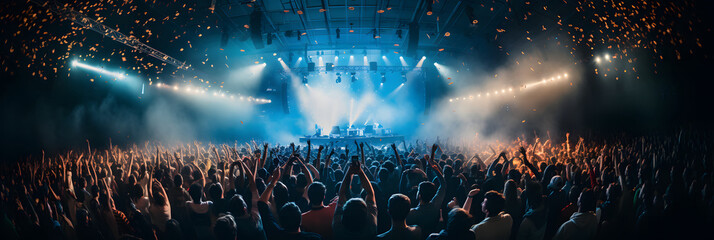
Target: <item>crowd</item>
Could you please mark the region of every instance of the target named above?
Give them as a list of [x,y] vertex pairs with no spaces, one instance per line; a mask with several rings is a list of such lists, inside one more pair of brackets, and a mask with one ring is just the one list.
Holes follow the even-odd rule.
[[708,229],[714,225],[711,147],[708,136],[681,134],[667,137],[624,137],[588,140],[521,138],[506,142],[461,142],[445,141],[428,144],[423,140],[408,144],[377,146],[361,143],[320,146],[307,145],[271,146],[254,143],[217,145],[194,143],[168,147],[157,144],[124,147],[110,146],[101,150],[88,148],[16,162],[6,161],[0,171],[0,233],[3,239],[238,239],[264,240],[285,239],[409,239],[530,240],[609,239],[671,239],[708,237]]

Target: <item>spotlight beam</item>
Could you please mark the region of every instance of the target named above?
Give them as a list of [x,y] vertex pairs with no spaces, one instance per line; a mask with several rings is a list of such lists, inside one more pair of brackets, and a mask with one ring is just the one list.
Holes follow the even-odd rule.
[[76,66],[76,67],[93,71],[98,73],[112,76],[118,79],[124,79],[125,77],[123,74],[119,73],[111,72],[103,68],[96,67],[79,62],[75,60],[76,61],[72,61],[72,66]]

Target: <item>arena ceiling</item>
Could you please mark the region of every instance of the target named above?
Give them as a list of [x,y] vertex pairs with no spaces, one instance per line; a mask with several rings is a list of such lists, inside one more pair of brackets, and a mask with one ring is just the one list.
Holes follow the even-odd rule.
[[[570,18],[574,11],[568,10],[568,3],[564,1],[549,1],[549,3],[533,3],[521,0],[509,1],[504,0],[488,1],[461,0],[267,0],[258,1],[216,0],[215,11],[223,25],[232,38],[241,42],[250,41],[250,15],[256,10],[262,17],[261,31],[264,42],[271,36],[273,45],[267,46],[265,51],[279,51],[337,49],[377,49],[392,50],[407,49],[410,23],[415,22],[419,27],[419,50],[436,50],[443,49],[460,51],[484,43],[493,46],[498,46],[503,39],[499,39],[495,36],[509,28],[527,31],[531,27],[535,29],[556,24],[565,17]],[[526,27],[522,21],[515,27],[509,20],[516,18],[530,18]]]

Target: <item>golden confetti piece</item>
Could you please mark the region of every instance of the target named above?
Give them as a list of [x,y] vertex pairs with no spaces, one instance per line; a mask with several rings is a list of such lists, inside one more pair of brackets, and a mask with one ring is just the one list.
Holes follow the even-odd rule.
[[446,32],[444,35],[447,37],[451,35],[450,32]]
[[454,82],[450,82],[448,85],[452,85]]
[[355,10],[355,8],[353,7],[348,7],[348,9],[352,11],[353,10]]
[[241,122],[242,125],[243,123],[243,121],[239,121]]
[[380,14],[385,12],[385,11],[380,9],[380,10],[377,11],[377,13],[381,13]]
[[522,123],[525,123],[526,121],[527,120],[522,120]]

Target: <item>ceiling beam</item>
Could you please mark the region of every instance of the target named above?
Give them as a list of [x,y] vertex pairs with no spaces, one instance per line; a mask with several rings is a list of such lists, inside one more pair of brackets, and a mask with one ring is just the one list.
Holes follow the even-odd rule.
[[322,4],[322,9],[326,9],[325,10],[323,13],[324,15],[324,19],[327,30],[327,34],[329,41],[330,44],[334,43],[333,42],[331,32],[331,21],[329,13],[329,5],[328,1],[330,0],[321,0]]
[[273,22],[269,15],[267,15],[267,9],[264,4],[266,4],[264,2],[260,2],[258,6],[260,7],[263,15],[266,20],[271,28],[272,28],[272,32],[267,33],[270,34],[276,33],[278,41],[282,47],[286,46],[285,42],[284,42],[282,34],[281,35],[279,31]]
[[463,3],[461,0],[456,3],[449,16],[445,22],[443,26],[438,33],[437,37],[435,40],[435,44],[438,45],[443,39],[445,34],[449,28],[453,25],[453,21],[454,19],[458,19],[460,17],[464,10]]

